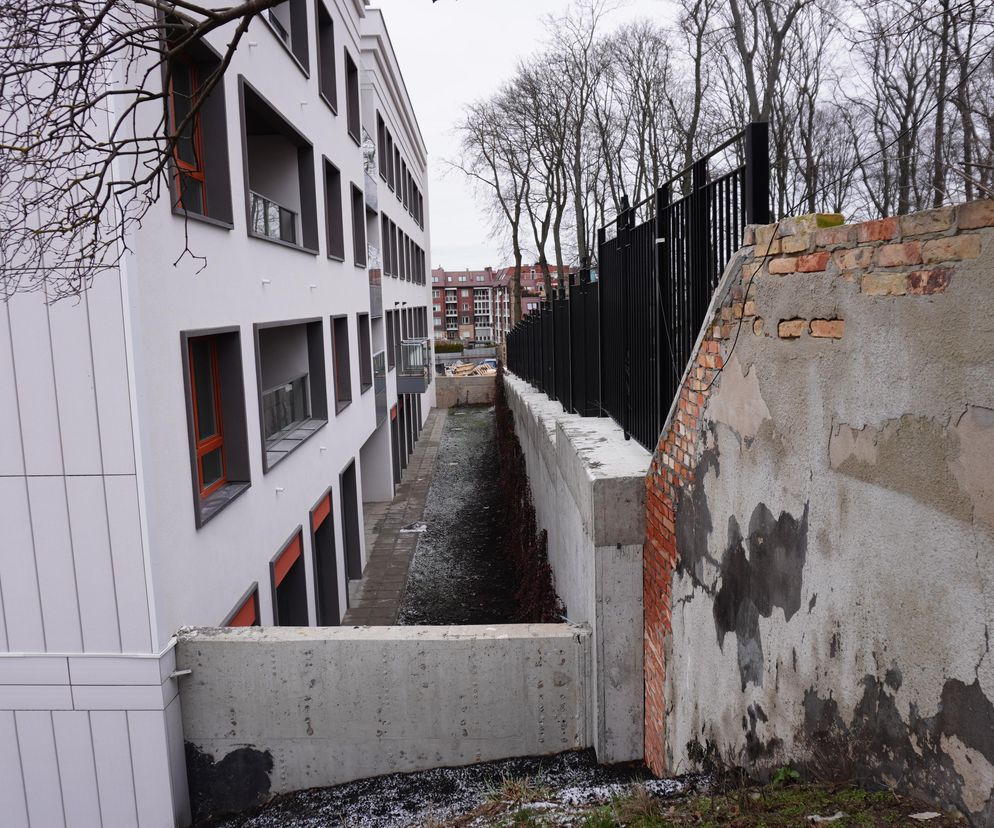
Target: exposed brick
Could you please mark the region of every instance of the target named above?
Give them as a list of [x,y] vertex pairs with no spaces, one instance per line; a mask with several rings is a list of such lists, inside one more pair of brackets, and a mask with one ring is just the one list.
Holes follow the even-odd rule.
[[900,217],[900,227],[902,236],[911,236],[942,232],[949,230],[952,226],[954,218],[954,207],[941,207]]
[[748,317],[756,316],[757,310],[757,306],[755,300],[750,300],[745,302],[744,307],[744,315]]
[[876,264],[885,267],[914,265],[922,263],[922,247],[921,242],[913,241],[904,243],[884,245],[876,249],[874,257]]
[[939,268],[916,270],[908,274],[908,293],[915,295],[931,295],[944,292],[948,285],[954,268]]
[[742,246],[751,246],[755,244],[755,225],[748,225],[744,228],[743,235]]
[[866,247],[844,250],[838,250],[833,253],[833,257],[836,263],[841,270],[857,269],[866,267],[871,264],[873,256],[873,248]]
[[797,257],[781,257],[780,258],[770,259],[768,267],[768,272],[772,275],[781,275],[793,273],[797,270]]
[[783,339],[795,339],[800,337],[804,333],[808,326],[807,320],[797,318],[788,320],[781,320],[778,325],[778,336]]
[[923,247],[922,260],[927,264],[977,258],[981,251],[981,240],[979,235],[974,234],[945,237],[926,241]]
[[857,238],[860,243],[891,240],[897,237],[899,229],[898,219],[894,217],[861,223],[857,226]]
[[857,230],[855,225],[844,225],[836,227],[824,228],[817,231],[815,235],[815,243],[818,247],[853,243],[857,241]]
[[845,331],[845,321],[841,319],[812,319],[810,323],[810,333],[812,337],[823,338],[841,339]]
[[759,261],[757,262],[751,262],[742,266],[742,278],[746,279],[746,280],[754,278],[764,265],[763,261]]
[[864,275],[861,282],[861,293],[872,296],[898,296],[906,294],[907,290],[908,277],[906,273],[891,271],[889,272],[869,272]]
[[776,225],[765,225],[763,226],[757,226],[755,231],[756,241],[755,256],[778,255],[781,251],[781,240],[773,237]]
[[822,251],[801,256],[797,259],[797,272],[817,272],[825,270],[831,257],[830,251]]
[[811,246],[812,237],[810,233],[802,233],[786,237],[781,240],[781,251],[786,254],[802,253],[808,251]]
[[959,205],[958,210],[958,226],[960,230],[994,226],[994,201],[987,199],[983,199]]
[[764,326],[764,320],[761,318],[757,318],[754,322],[752,328],[753,332],[756,336],[760,336],[763,334]]

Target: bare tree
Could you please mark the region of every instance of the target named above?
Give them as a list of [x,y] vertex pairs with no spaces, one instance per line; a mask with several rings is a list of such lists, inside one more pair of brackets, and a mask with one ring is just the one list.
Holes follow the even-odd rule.
[[[49,300],[79,293],[99,272],[115,267],[127,250],[128,237],[163,191],[173,158],[198,117],[203,102],[221,80],[252,19],[281,0],[244,0],[219,9],[188,0],[132,0],[123,3],[112,0],[0,0],[0,290],[6,298],[17,292],[44,289]],[[185,110],[169,112],[168,101],[174,63],[213,32],[224,29],[228,39],[214,70],[187,93]]]
[[479,102],[468,107],[465,116],[457,128],[461,138],[462,158],[453,165],[470,178],[491,199],[491,205],[508,228],[514,260],[514,269],[511,281],[511,323],[516,325],[521,317],[521,274],[523,254],[522,226],[531,184],[531,156],[521,152],[522,141],[509,114],[513,109],[513,91],[507,89],[493,99]]

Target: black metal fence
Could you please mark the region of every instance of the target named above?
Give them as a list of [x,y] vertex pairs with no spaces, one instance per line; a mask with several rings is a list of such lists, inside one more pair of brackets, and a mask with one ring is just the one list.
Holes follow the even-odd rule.
[[768,124],[755,122],[661,186],[652,198],[630,207],[625,203],[617,218],[598,232],[598,281],[573,284],[567,296],[564,291],[523,320],[507,336],[508,369],[563,404],[564,410],[588,416],[611,416],[629,436],[653,451],[722,272],[741,242],[744,225],[770,222]]

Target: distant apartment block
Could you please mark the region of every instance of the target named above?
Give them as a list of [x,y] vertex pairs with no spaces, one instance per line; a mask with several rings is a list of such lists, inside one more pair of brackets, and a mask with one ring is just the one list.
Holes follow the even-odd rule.
[[[5,826],[188,825],[189,808],[173,634],[186,625],[339,625],[349,603],[349,583],[363,576],[362,501],[390,499],[432,405],[427,153],[381,13],[358,0],[289,0],[261,14],[172,161],[169,194],[154,205],[118,271],[99,276],[79,300],[47,304],[41,294],[16,295],[0,309],[0,492],[5,540],[0,562],[0,788]],[[180,120],[200,79],[216,63],[231,31],[222,28],[175,60],[168,94],[170,117]],[[187,259],[172,266],[187,237],[207,265]]]
[[[513,267],[494,269],[448,271],[440,267],[432,270],[432,310],[434,335],[436,339],[446,339],[477,343],[501,341],[511,327],[511,284]],[[538,264],[523,266],[521,275],[522,315],[537,311],[545,297],[544,277]],[[559,286],[560,280],[553,267],[552,280],[554,289]]]

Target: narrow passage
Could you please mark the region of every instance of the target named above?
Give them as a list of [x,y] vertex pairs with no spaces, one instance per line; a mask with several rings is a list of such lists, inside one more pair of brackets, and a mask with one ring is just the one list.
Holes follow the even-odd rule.
[[501,519],[497,481],[498,470],[495,440],[494,406],[467,406],[450,409],[446,419],[422,519],[427,528],[420,535],[400,607],[398,623],[407,625],[510,623],[514,611],[514,573],[500,547]]

